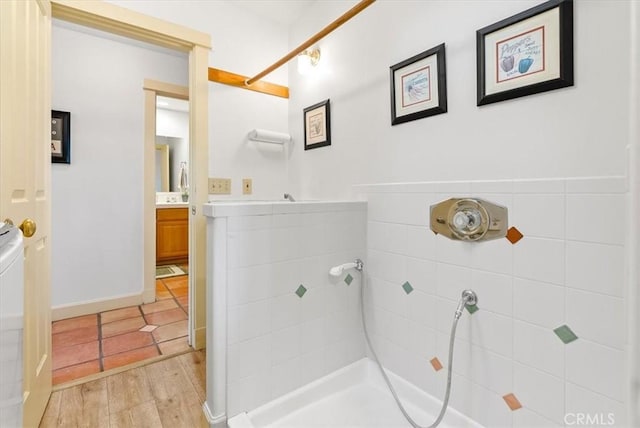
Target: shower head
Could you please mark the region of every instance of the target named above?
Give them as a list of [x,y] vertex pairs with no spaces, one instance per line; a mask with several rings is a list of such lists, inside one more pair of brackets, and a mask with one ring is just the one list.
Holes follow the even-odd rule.
[[346,263],[332,267],[329,272],[330,276],[337,277],[341,275],[345,269],[355,269],[361,272],[363,268],[363,261],[357,258],[354,262]]

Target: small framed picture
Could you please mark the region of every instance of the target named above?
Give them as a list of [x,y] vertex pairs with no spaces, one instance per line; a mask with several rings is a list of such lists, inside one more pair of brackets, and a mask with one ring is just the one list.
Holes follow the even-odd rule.
[[70,112],[52,110],[51,115],[51,159],[52,163],[63,163],[70,164]]
[[574,84],[573,61],[573,0],[551,0],[513,16],[478,30],[476,34],[477,62],[477,102],[478,106],[570,86]]
[[390,67],[391,111],[391,124],[394,125],[447,112],[446,68],[445,53],[445,45],[441,44]]
[[330,109],[330,100],[328,99],[304,109],[304,132],[305,138],[304,149],[308,150],[331,145]]

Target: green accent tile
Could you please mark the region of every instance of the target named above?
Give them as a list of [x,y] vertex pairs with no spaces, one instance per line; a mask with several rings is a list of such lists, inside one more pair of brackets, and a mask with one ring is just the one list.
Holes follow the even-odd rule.
[[567,325],[563,325],[553,330],[555,331],[554,332],[560,339],[563,343],[567,344],[577,339],[579,339],[578,338],[572,330]]
[[409,282],[407,280],[402,286],[402,287],[406,293],[407,294],[411,293],[413,290],[413,288]]
[[478,306],[476,304],[472,305],[468,305],[469,304],[465,305],[465,307],[470,314],[472,314],[479,310]]
[[298,288],[295,293],[301,298],[302,298],[307,291],[307,289],[301,284]]
[[350,285],[352,283],[353,279],[354,278],[350,275],[352,274],[346,274],[348,275],[344,278],[344,282],[348,285]]

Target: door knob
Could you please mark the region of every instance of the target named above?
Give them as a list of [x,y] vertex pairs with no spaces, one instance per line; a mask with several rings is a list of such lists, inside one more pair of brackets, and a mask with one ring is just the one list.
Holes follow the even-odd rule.
[[[35,234],[37,227],[35,221],[27,217],[21,224],[18,228],[22,231],[23,235],[28,238],[33,236]],[[14,222],[10,219],[5,219],[4,222],[13,226]]]

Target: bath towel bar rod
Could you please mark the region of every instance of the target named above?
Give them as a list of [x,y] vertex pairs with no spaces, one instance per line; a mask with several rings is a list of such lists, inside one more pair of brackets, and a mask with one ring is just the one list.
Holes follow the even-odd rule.
[[313,36],[276,62],[264,70],[253,77],[248,79],[244,82],[245,86],[249,86],[275,70],[286,63],[306,49],[314,44],[342,25],[373,3],[376,0],[362,0],[352,8]]

